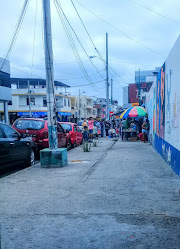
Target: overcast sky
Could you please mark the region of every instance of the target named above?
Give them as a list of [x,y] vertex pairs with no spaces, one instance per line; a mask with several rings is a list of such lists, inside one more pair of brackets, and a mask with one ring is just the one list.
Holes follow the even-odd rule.
[[[174,44],[179,34],[180,26],[180,17],[179,13],[180,5],[180,0],[132,0],[93,0],[89,1],[85,0],[78,0],[79,2],[99,16],[116,27],[116,29],[99,19],[80,5],[74,0],[76,6],[97,48],[105,59],[105,36],[107,31],[109,38],[109,65],[122,77],[120,78],[110,70],[110,75],[114,80],[114,97],[122,105],[122,87],[129,83],[133,83],[135,76],[135,70],[149,70],[162,65]],[[30,0],[29,6],[16,42],[9,59],[11,64],[11,77],[30,77],[31,71],[34,77],[45,77],[44,60],[42,9],[42,1],[40,0]],[[77,62],[56,11],[53,0],[51,0],[52,29],[53,37],[54,69],[55,80],[59,80],[69,85],[74,86],[89,84]],[[0,17],[0,28],[1,32],[0,49],[0,57],[3,57],[7,49],[22,7],[24,0],[1,0]],[[91,59],[103,76],[100,76],[90,62],[75,38],[74,38],[83,64],[93,82],[103,81],[92,86],[72,87],[71,94],[78,94],[79,89],[87,95],[101,97],[105,97],[105,83],[102,78],[105,77],[104,64],[97,58]],[[60,0],[64,11],[82,43],[89,56],[97,54],[80,21],[72,5],[70,0]],[[138,3],[160,14],[158,15],[136,4]],[[37,14],[36,29],[35,25],[36,1],[37,1]],[[33,40],[34,42],[34,56],[32,56],[33,52]],[[34,37],[34,28],[36,31]],[[161,16],[166,16],[167,18]]]

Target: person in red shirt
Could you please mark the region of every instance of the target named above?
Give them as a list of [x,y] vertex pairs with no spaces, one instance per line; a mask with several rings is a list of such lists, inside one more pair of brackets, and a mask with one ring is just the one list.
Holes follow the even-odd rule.
[[93,137],[93,132],[94,124],[93,126],[94,120],[91,118],[93,117],[90,117],[88,122],[89,128],[89,136],[91,140]]

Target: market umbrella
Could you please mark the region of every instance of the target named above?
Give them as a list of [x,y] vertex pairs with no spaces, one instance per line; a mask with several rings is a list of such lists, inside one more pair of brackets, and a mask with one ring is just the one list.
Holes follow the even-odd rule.
[[127,118],[128,116],[131,117],[142,117],[146,116],[146,111],[143,107],[139,106],[135,106],[137,107],[133,107],[126,110],[121,114],[120,118],[123,119]]
[[120,116],[121,119],[123,119],[127,118],[129,113],[132,108],[129,108],[125,110]]

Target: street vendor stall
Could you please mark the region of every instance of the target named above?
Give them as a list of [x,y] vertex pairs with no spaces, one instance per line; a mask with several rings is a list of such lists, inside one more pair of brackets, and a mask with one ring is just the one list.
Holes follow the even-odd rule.
[[146,111],[143,107],[137,106],[125,110],[120,116],[121,119],[126,119],[126,127],[124,126],[122,130],[122,141],[125,136],[126,140],[128,140],[130,138],[131,141],[137,141],[137,137],[138,133],[137,125],[133,120],[131,123],[130,127],[128,127],[128,118],[132,118],[141,117],[139,118],[146,116]]

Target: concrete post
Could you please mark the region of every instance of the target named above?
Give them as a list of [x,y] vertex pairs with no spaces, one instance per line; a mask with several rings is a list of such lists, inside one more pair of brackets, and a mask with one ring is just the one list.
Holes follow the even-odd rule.
[[48,120],[48,131],[49,145],[49,149],[47,149],[41,150],[40,155],[41,167],[49,168],[50,167],[61,167],[67,165],[68,161],[67,160],[67,149],[58,149],[57,131],[56,110],[55,96],[54,87],[54,78],[53,59],[52,44],[51,23],[50,4],[50,0],[43,0],[43,7],[44,29],[44,39],[45,55],[46,77],[46,86],[47,98]]

